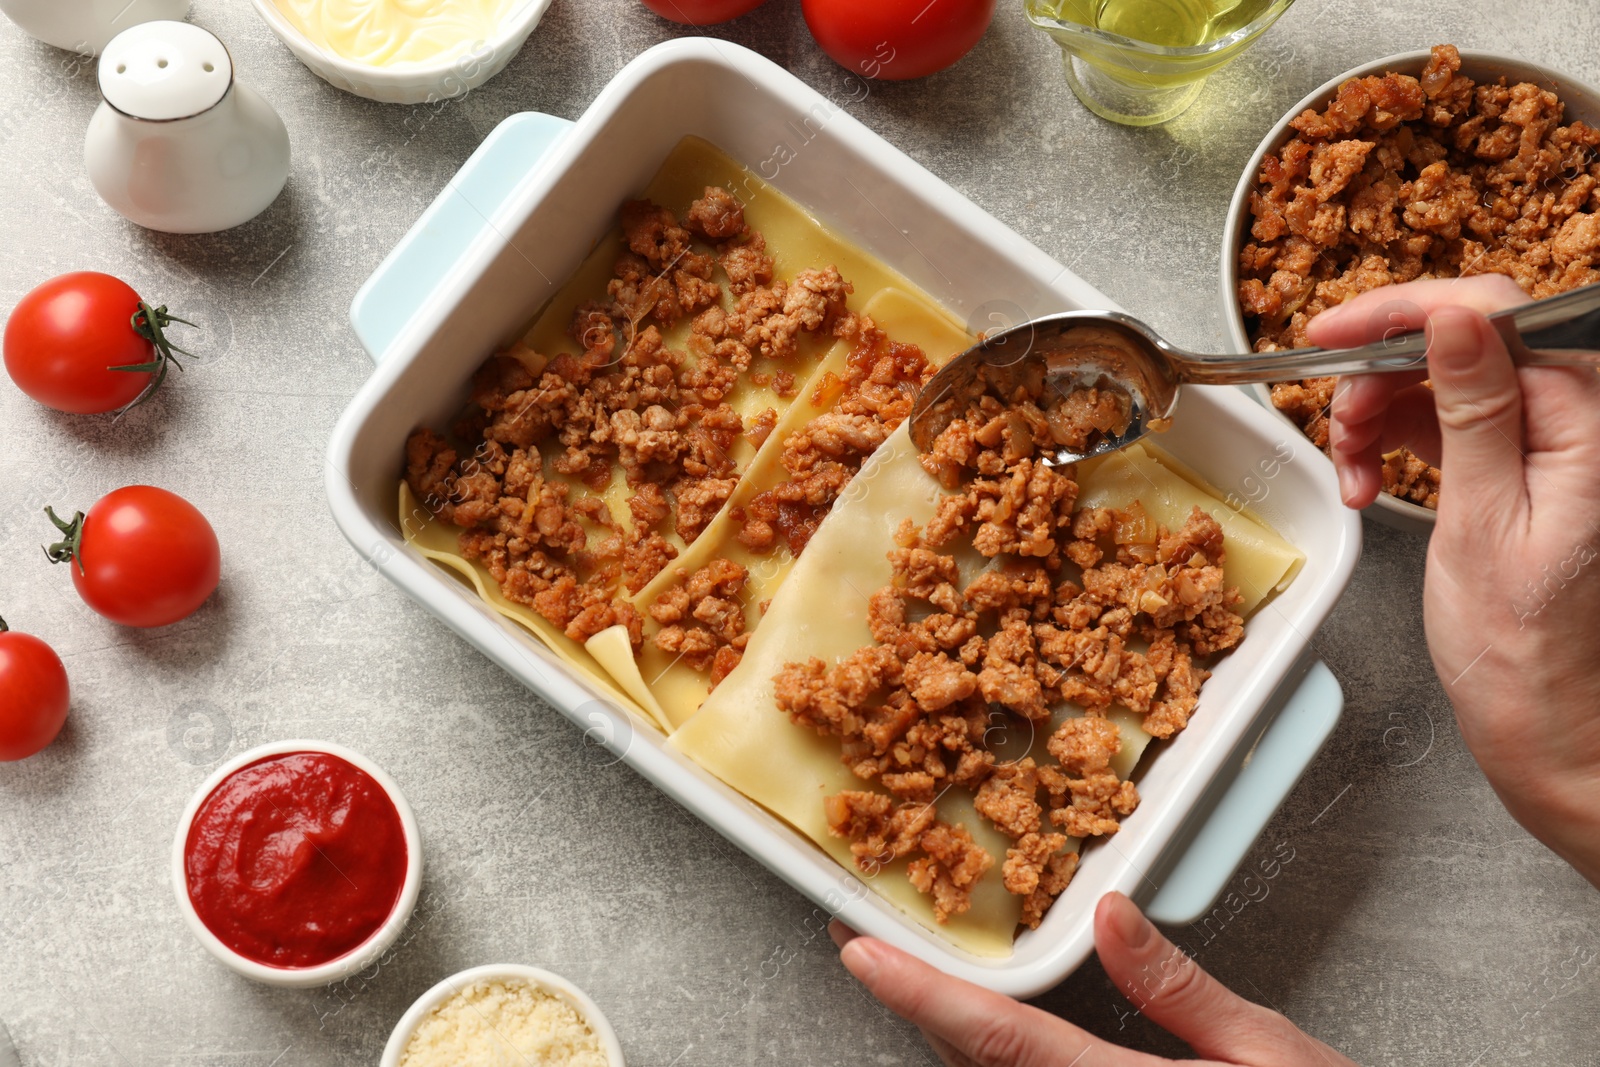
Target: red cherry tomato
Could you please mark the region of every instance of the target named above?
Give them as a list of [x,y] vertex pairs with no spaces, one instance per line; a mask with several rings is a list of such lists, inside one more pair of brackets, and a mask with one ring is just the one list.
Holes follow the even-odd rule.
[[64,539],[46,550],[52,561],[70,564],[75,586],[85,603],[99,614],[119,624],[137,627],[157,627],[174,623],[193,613],[216,590],[220,575],[220,550],[213,528],[195,507],[172,492],[148,486],[131,486],[108,493],[85,516],[80,512],[70,524],[49,513]]
[[677,23],[694,26],[705,26],[725,22],[754,10],[768,0],[642,0],[643,4],[658,15]]
[[804,19],[821,49],[845,68],[868,79],[899,80],[923,77],[953,65],[975,46],[988,28],[996,7],[996,0],[802,0]]
[[67,716],[69,704],[69,683],[65,669],[58,655],[44,641],[32,636],[11,631],[0,618],[0,761],[15,761],[31,756],[51,743],[59,733]]
[[129,285],[107,274],[85,271],[61,275],[44,283],[23,296],[6,321],[3,344],[5,369],[21,390],[40,403],[61,411],[79,414],[105,413],[129,406],[162,382],[175,349],[161,331],[171,323],[185,321],[168,315],[165,307],[150,308]]

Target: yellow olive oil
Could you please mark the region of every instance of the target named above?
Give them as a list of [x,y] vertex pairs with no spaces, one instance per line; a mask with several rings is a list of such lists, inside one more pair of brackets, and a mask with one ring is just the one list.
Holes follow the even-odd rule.
[[1294,0],[1023,0],[1028,21],[1050,35],[1062,48],[1066,77],[1074,92],[1092,111],[1108,119],[1132,125],[1151,125],[1179,115],[1199,94],[1202,80],[1238,56],[1293,4]]
[[1205,45],[1224,37],[1248,25],[1268,7],[1270,0],[1090,0],[1096,8],[1092,25],[1099,30],[1162,47],[1181,48]]

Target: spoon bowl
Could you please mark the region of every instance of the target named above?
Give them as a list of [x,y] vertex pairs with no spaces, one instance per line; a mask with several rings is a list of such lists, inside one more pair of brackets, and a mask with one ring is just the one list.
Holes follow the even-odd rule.
[[[1043,317],[989,335],[944,366],[923,388],[910,414],[910,436],[921,453],[931,453],[940,434],[985,394],[1011,406],[1032,400],[1046,416],[1051,438],[1040,450],[1041,461],[1054,467],[1118,450],[1170,424],[1183,384],[1235,385],[1337,375],[1426,371],[1427,338],[1423,330],[1393,334],[1367,345],[1349,349],[1290,349],[1235,355],[1192,354],[1168,342],[1142,321],[1117,311],[1075,311]],[[1600,366],[1600,285],[1593,285],[1489,315],[1517,365]],[[1109,395],[1117,400],[1124,417],[1084,424],[1085,397],[1102,402]]]
[[1173,371],[1174,362],[1164,351],[1172,347],[1140,320],[1119,312],[1075,311],[1030,321],[991,335],[948,363],[925,385],[912,411],[910,433],[920,452],[930,452],[935,439],[979,397],[988,391],[1013,401],[1023,397],[1033,400],[1048,418],[1064,409],[1072,395],[1091,390],[1121,393],[1127,401],[1127,425],[1093,434],[1086,443],[1070,432],[1053,433],[1041,452],[1041,461],[1050,466],[1069,464],[1124,447],[1150,432],[1164,429],[1177,403],[1181,381]]

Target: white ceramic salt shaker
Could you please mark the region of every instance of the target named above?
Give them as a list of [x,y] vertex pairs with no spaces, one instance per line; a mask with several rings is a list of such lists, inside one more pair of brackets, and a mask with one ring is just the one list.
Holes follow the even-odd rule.
[[90,180],[101,197],[122,215],[145,228],[176,233],[214,232],[242,224],[264,210],[281,192],[289,171],[290,148],[287,131],[280,117],[260,95],[234,80],[231,57],[219,38],[195,25],[173,21],[155,21],[128,29],[107,43],[98,64],[98,80],[103,100],[88,126],[85,155]]
[[182,20],[189,11],[190,0],[0,0],[0,10],[23,31],[36,38],[57,47],[86,54],[98,54],[114,36],[126,29],[151,20]]

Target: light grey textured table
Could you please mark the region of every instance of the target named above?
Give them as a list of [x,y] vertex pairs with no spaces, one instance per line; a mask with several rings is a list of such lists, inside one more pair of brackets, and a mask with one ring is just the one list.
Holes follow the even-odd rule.
[[[520,109],[575,117],[628,58],[678,31],[628,0],[559,0],[520,57],[487,87],[439,108],[374,105],[331,88],[303,69],[242,1],[197,0],[192,17],[227,41],[240,72],[288,121],[294,169],[284,196],[259,220],[221,236],[175,237],[139,231],[99,202],[83,173],[81,136],[97,100],[92,67],[0,24],[0,305],[60,271],[103,268],[207,326],[188,374],[122,424],[53,415],[0,383],[0,613],[61,650],[75,695],[67,732],[42,756],[0,768],[0,1013],[27,1064],[371,1065],[404,1007],[438,978],[470,964],[510,960],[546,965],[584,986],[613,1018],[631,1064],[931,1063],[915,1031],[875,1007],[804,924],[812,907],[627,770],[587,760],[578,733],[360,563],[331,524],[323,498],[323,445],[339,412],[370,370],[345,321],[352,293],[490,128]],[[1266,832],[1258,853],[1286,842],[1295,859],[1216,937],[1181,932],[1214,974],[1366,1063],[1600,1065],[1600,968],[1571,965],[1600,948],[1600,896],[1508,819],[1461,744],[1419,631],[1425,541],[1368,524],[1366,556],[1342,605],[1314,642],[1346,689],[1350,707],[1333,742]],[[1018,0],[1004,0],[990,34],[958,68],[918,83],[878,86],[852,113],[1179,344],[1219,346],[1218,243],[1228,194],[1257,139],[1290,103],[1323,79],[1369,58],[1443,41],[1511,52],[1600,82],[1600,19],[1589,0],[1510,5],[1494,0],[1303,0],[1182,119],[1154,131],[1116,128],[1085,112],[1061,81],[1056,48],[1024,23]],[[209,765],[249,745],[297,735],[337,740],[369,754],[400,780],[421,820],[428,866],[423,902],[392,965],[339,991],[276,992],[235,977],[208,958],[179,921],[166,871],[174,820]],[[41,558],[45,504],[84,509],[106,490],[137,481],[164,485],[199,504],[225,546],[222,591],[194,618],[155,633],[118,629],[80,606],[64,573]],[[1172,1055],[1182,1047],[1126,1010],[1093,962],[1038,1003],[1114,1039]],[[756,14],[713,32],[758,49],[816,85],[836,72],[811,43],[794,0],[776,0]]]

